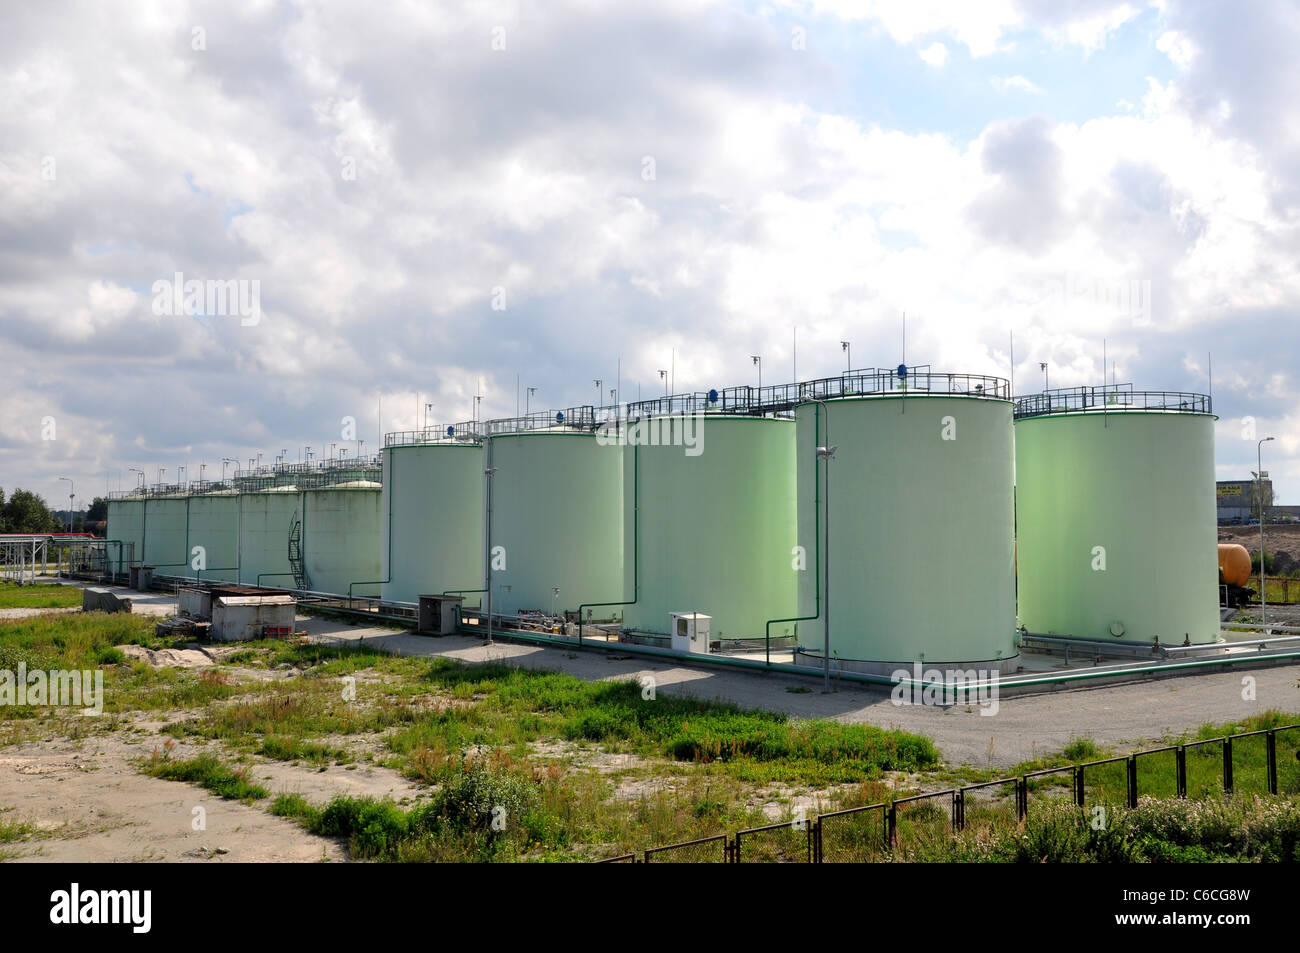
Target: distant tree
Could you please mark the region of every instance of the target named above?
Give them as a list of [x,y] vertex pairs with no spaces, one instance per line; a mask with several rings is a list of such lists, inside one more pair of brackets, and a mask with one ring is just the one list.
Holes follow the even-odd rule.
[[45,502],[38,494],[20,489],[15,489],[3,507],[7,533],[41,533],[58,532],[60,528],[57,520]]
[[1250,505],[1255,518],[1262,522],[1266,521],[1271,508],[1274,502],[1274,495],[1271,482],[1261,487],[1260,481],[1256,480],[1251,482],[1250,499]]
[[85,522],[90,523],[95,523],[107,519],[107,500],[96,496],[87,511],[85,517]]

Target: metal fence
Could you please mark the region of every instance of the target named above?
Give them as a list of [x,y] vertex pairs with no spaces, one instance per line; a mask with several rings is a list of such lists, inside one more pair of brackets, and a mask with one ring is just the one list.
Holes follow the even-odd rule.
[[1136,807],[1141,796],[1199,799],[1219,791],[1232,795],[1300,795],[1300,724],[1176,744],[933,792],[922,793],[797,819],[606,858],[600,862],[797,862],[820,863],[881,861],[902,851],[917,851],[967,830],[987,830],[1023,821],[1035,807],[1053,800],[1085,808],[1101,805]]

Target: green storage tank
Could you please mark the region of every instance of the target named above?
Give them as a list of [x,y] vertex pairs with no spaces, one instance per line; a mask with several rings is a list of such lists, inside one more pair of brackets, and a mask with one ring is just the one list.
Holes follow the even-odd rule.
[[254,492],[240,493],[238,529],[239,545],[239,583],[246,585],[258,585],[273,588],[295,588],[294,570],[289,561],[289,540],[295,526],[302,522],[302,495],[295,485],[284,485]]
[[188,510],[188,497],[181,493],[174,495],[152,496],[144,501],[142,518],[144,541],[143,565],[153,567],[155,576],[183,576],[191,574],[189,550],[187,544]]
[[[202,581],[236,582],[238,569],[239,495],[233,490],[227,489],[194,495],[189,498],[188,544],[186,548],[190,555],[190,564],[183,573]],[[201,546],[204,568],[200,570],[195,568],[195,546]]]
[[484,584],[484,476],[483,451],[475,425],[461,424],[445,428],[386,435],[382,453],[381,554],[381,594],[385,601],[416,603],[420,595],[457,590],[466,591],[468,605],[474,605]]
[[371,480],[351,480],[303,490],[301,504],[302,548],[308,588],[320,592],[378,597],[381,568],[381,483]]
[[[625,500],[636,521],[630,532],[629,548],[635,539],[636,602],[624,608],[624,626],[639,632],[671,635],[670,614],[693,611],[709,617],[710,641],[764,639],[768,620],[795,617],[798,590],[795,463],[796,426],[792,419],[700,413],[643,418],[629,422],[625,436]],[[793,621],[772,625],[772,637],[793,635]]]
[[[122,573],[131,565],[140,565],[143,554],[143,526],[144,502],[142,497],[124,497],[108,501],[106,535],[109,540],[119,540],[123,543],[122,562]],[[114,572],[117,571],[117,553],[112,554]]]
[[[801,393],[826,400],[799,404],[797,459],[800,543],[808,552],[808,571],[800,574],[800,616],[817,616],[799,624],[800,663],[823,665],[825,613],[829,612],[831,668],[887,675],[919,661],[924,667],[1014,671],[1017,657],[1013,554],[1013,406],[1007,381],[992,377],[931,373],[923,367],[906,372],[874,371],[800,385]],[[829,465],[821,460],[816,448],[829,445],[838,447]]]
[[506,614],[532,610],[547,614],[577,609],[584,603],[619,601],[625,592],[624,558],[623,455],[620,448],[600,445],[587,415],[562,411],[572,427],[551,425],[556,416],[550,412],[525,418],[489,422],[485,451],[486,464],[494,469],[491,487],[492,612]]
[[1219,639],[1217,549],[1213,417],[1208,396],[1194,394],[1132,391],[1132,384],[1102,388],[1077,388],[1024,397],[1017,400],[1016,446],[1019,618],[1030,632],[1113,642],[1210,643]]

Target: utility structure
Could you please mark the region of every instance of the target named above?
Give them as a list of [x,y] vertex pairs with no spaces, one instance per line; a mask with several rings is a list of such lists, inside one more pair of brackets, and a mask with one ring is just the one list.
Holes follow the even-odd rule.
[[1261,612],[1261,625],[1266,625],[1266,582],[1264,533],[1265,529],[1265,505],[1263,479],[1265,475],[1262,469],[1262,443],[1274,440],[1273,435],[1257,441],[1257,470],[1260,538],[1259,559],[1260,592]]

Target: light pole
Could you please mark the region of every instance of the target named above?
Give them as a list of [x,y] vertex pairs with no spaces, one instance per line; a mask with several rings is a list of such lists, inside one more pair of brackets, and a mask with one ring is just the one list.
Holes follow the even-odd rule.
[[825,694],[830,692],[829,672],[830,668],[829,582],[830,576],[829,555],[830,551],[829,540],[829,464],[838,447],[829,442],[829,414],[825,401],[816,401],[821,407],[826,418],[825,437],[826,443],[816,448],[816,456],[824,462],[824,517],[825,530],[823,540],[825,558],[822,562],[823,580],[823,612],[824,646],[823,653],[824,683],[823,690]]
[[434,405],[432,402],[426,402],[424,406],[425,410],[424,423],[424,429],[428,430],[428,423],[429,413],[432,409]]
[[1266,589],[1264,535],[1264,495],[1262,461],[1262,443],[1276,439],[1271,436],[1259,440],[1257,444],[1257,469],[1260,536],[1259,572],[1260,580],[1261,618],[1261,627],[1266,624]]
[[225,483],[226,479],[226,467],[230,464],[235,464],[237,468],[237,461],[231,458],[222,458],[222,482]]
[[525,415],[530,414],[531,399],[537,389],[536,387],[527,387],[526,392]]
[[668,397],[668,381],[667,377],[668,371],[664,369],[659,369],[658,373],[664,383],[664,396]]
[[846,372],[851,371],[851,346],[849,341],[841,341],[841,348],[846,354]]
[[145,473],[143,469],[133,467],[129,467],[128,470],[135,473],[139,474],[138,487],[143,489],[145,482]]
[[553,587],[552,590],[553,595],[552,606],[552,618],[556,618],[556,604],[560,591],[560,587]]
[[597,393],[597,398],[596,407],[599,408],[601,404],[601,400],[603,395],[602,388],[603,381],[599,379],[595,379],[594,382]]
[[[491,521],[492,507],[491,503],[492,475],[496,472],[497,468],[489,466],[484,469],[485,483],[484,503],[485,507],[485,535],[486,577],[487,627],[486,645],[492,645],[492,568]],[[490,438],[486,443],[486,451],[490,462],[491,450],[491,443]]]
[[73,502],[75,495],[75,485],[72,479],[68,478],[59,478],[60,481],[66,481],[70,483],[69,503],[68,532],[71,533],[73,526],[73,516],[72,512],[73,506]]
[[751,362],[758,367],[758,387],[761,392],[761,364],[762,358],[758,355],[751,355]]
[[205,480],[206,463],[201,461],[200,468],[200,484],[203,484]]
[[164,467],[159,467],[159,476],[158,481],[160,485],[162,483],[163,475],[165,474],[166,468]]
[[1048,362],[1039,362],[1040,369],[1044,375],[1044,391],[1049,390],[1048,381]]

